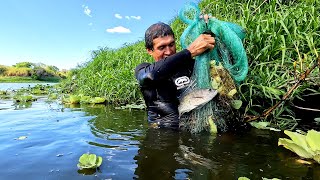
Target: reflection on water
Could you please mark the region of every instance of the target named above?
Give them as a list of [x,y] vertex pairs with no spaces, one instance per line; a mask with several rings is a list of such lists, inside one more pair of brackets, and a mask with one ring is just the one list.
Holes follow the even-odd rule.
[[216,137],[208,135],[192,135],[188,133],[180,132],[176,132],[169,130],[159,130],[149,129],[144,140],[141,143],[138,155],[135,157],[138,165],[135,172],[138,179],[236,179],[244,176],[253,179],[269,178],[290,179],[320,179],[320,168],[317,164],[309,165],[302,164],[297,161],[299,158],[289,151],[281,147],[277,147],[277,141],[283,134],[273,132],[254,129],[247,133],[243,134],[223,134]]
[[[11,101],[0,101],[0,157],[2,161],[0,168],[1,179],[148,179],[236,179],[243,176],[253,179],[271,178],[288,179],[320,179],[320,166],[314,163],[309,165],[298,162],[299,158],[288,150],[277,145],[278,137],[284,137],[283,133],[253,129],[249,132],[240,134],[224,134],[216,136],[205,134],[193,135],[189,133],[163,129],[156,129],[148,128],[144,111],[117,110],[113,107],[101,105],[65,105],[55,102],[48,102],[43,98],[29,104],[15,104]],[[78,170],[77,165],[80,155],[89,152],[102,156],[103,162],[99,170]],[[28,136],[23,140],[15,140],[21,136]]]

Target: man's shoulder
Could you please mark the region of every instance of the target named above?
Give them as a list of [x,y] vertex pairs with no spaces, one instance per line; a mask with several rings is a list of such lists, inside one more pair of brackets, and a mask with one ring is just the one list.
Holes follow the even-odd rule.
[[150,63],[144,62],[136,66],[135,70],[136,72],[142,69],[143,68],[144,68],[150,65]]
[[140,70],[145,68],[146,67],[150,65],[150,63],[144,62],[136,66],[135,70],[135,74],[137,74]]
[[139,64],[136,66],[136,69],[140,67],[142,67],[150,65],[152,63],[144,62]]

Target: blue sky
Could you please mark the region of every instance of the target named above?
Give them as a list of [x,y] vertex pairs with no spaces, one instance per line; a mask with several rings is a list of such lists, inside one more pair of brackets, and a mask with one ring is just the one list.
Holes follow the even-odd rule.
[[180,9],[188,2],[198,2],[198,0],[189,1],[179,0],[161,0],[163,1],[131,0],[1,0],[0,22],[1,26],[0,31],[0,64],[10,66],[20,62],[26,61],[36,63],[41,62],[48,65],[52,65],[56,66],[60,69],[70,69],[77,65],[90,60],[90,51],[96,50],[100,47],[119,48],[125,43],[133,43],[143,39],[145,30],[152,24],[159,21],[168,23],[173,17],[177,16]]

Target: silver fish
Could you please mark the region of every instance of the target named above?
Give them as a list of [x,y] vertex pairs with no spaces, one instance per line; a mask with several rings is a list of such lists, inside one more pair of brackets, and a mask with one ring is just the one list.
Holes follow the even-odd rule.
[[192,91],[191,91],[182,96],[179,100],[180,102],[180,104],[178,108],[180,117],[183,113],[184,113],[188,112],[207,103],[211,100],[216,96],[218,91],[213,89],[197,89]]

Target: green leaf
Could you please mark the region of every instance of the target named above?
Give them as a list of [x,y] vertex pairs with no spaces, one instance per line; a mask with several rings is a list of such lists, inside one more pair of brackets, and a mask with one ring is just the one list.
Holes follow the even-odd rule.
[[96,161],[96,155],[94,154],[89,154],[88,157],[88,163],[91,165],[95,165]]
[[279,138],[278,144],[279,146],[281,145],[290,150],[293,152],[294,152],[298,155],[303,158],[311,158],[314,156],[302,147],[298,145],[293,141],[285,138]]
[[293,132],[286,130],[283,132],[290,137],[294,143],[303,148],[304,150],[313,155],[314,154],[310,149],[306,140],[306,136],[299,133]]
[[258,129],[268,129],[267,126],[270,125],[270,122],[250,122],[250,124],[254,127]]
[[107,100],[104,98],[99,97],[95,97],[91,99],[90,102],[94,104],[98,104],[103,103]]
[[96,163],[96,167],[97,167],[101,166],[102,162],[102,157],[100,156],[98,156]]
[[240,108],[242,105],[242,101],[240,100],[234,100],[232,101],[231,102],[231,106],[235,109],[240,109]]
[[79,163],[77,164],[78,168],[82,169],[91,168],[95,168],[99,167],[102,163],[102,158],[101,156],[97,156],[94,154],[83,154],[79,159]]
[[70,95],[69,100],[71,104],[78,104],[80,101],[80,97],[76,95]]
[[249,178],[245,177],[239,177],[238,180],[251,180]]
[[320,154],[318,154],[313,157],[313,158],[316,162],[320,164]]
[[311,150],[315,152],[320,151],[320,132],[318,132],[314,130],[309,130],[306,136],[306,140]]

